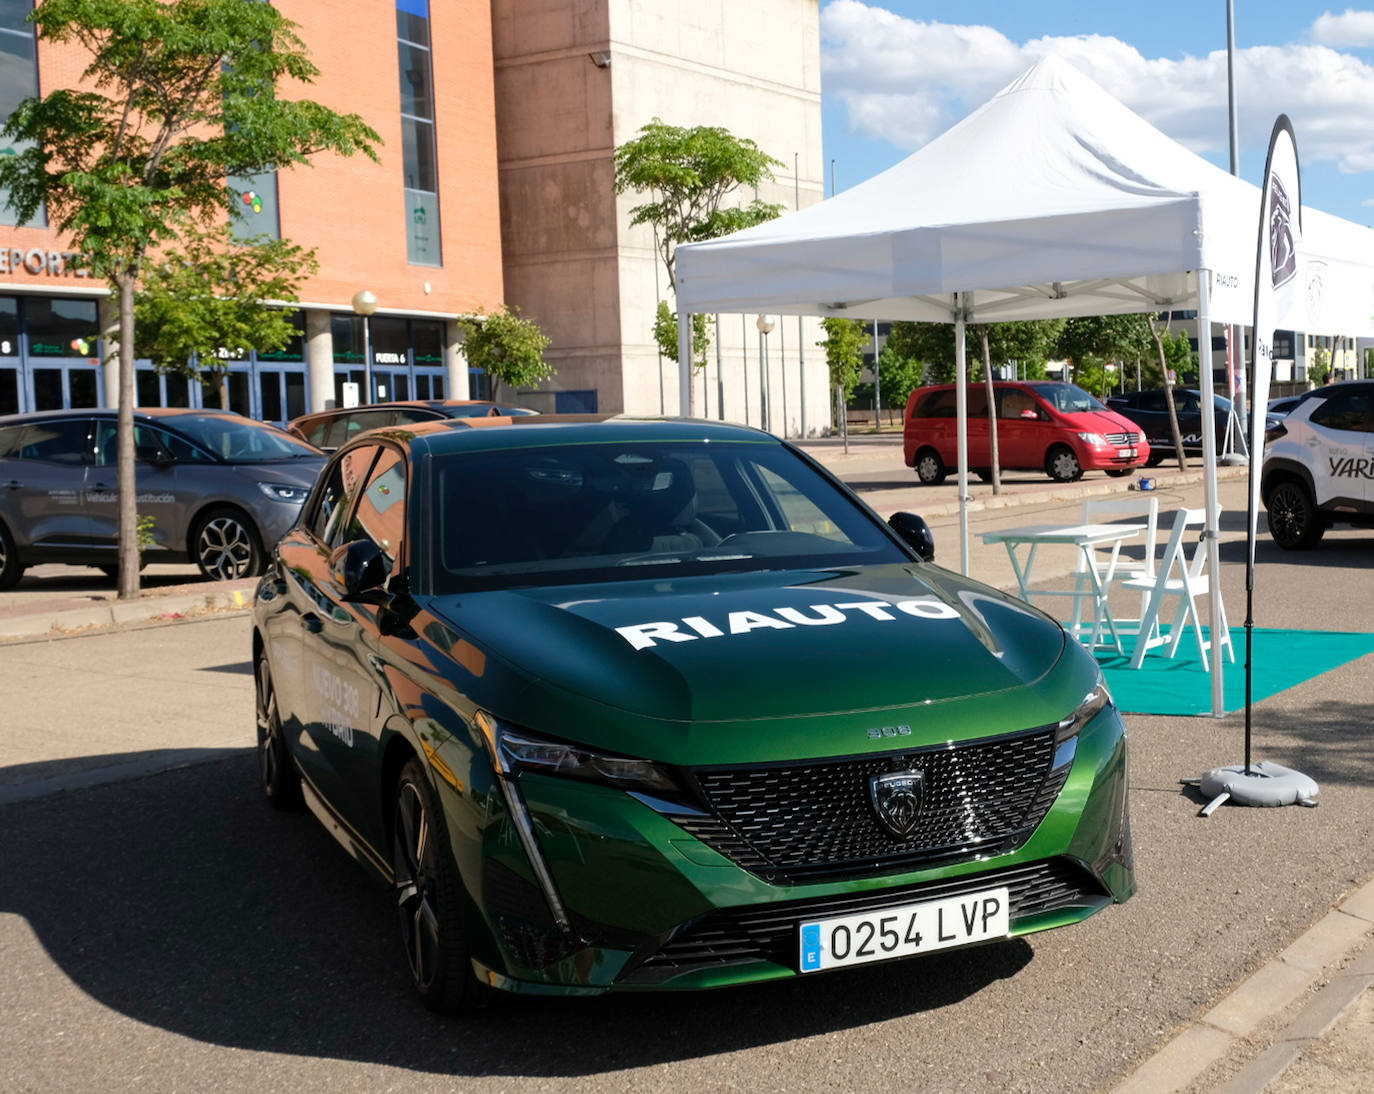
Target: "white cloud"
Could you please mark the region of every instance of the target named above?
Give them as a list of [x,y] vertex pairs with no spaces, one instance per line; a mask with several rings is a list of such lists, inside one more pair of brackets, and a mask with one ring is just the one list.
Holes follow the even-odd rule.
[[1328,12],[1319,17],[1312,26],[1311,35],[1315,42],[1335,48],[1356,48],[1374,45],[1374,12],[1348,9],[1339,16]]
[[[1041,37],[1018,44],[993,28],[915,21],[858,0],[832,0],[822,10],[822,67],[826,90],[846,105],[851,131],[913,151],[955,123],[1045,55],[1054,52],[1071,61],[1121,101],[1170,136],[1200,153],[1225,152],[1228,140],[1225,50],[1199,57],[1147,58],[1127,42],[1106,36]],[[1374,12],[1348,12],[1342,16],[1324,15],[1314,23],[1311,42],[1249,48],[1236,52],[1236,75],[1241,145],[1264,149],[1275,117],[1282,111],[1293,119],[1303,161],[1331,161],[1347,174],[1374,170],[1374,66],[1323,43],[1329,28],[1342,28],[1344,46],[1365,24],[1374,43]]]

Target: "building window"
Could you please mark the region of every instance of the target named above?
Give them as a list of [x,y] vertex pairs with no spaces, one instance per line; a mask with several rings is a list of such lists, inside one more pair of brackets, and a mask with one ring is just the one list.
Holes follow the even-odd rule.
[[[25,21],[32,9],[31,0],[0,0],[0,125],[7,121],[21,101],[38,94],[35,27]],[[17,220],[7,200],[0,198],[0,224],[15,225]],[[23,143],[5,142],[0,148],[0,155],[13,155],[23,150]],[[46,227],[46,215],[41,207],[29,224],[38,227]]]
[[442,266],[436,156],[434,101],[430,41],[428,0],[396,0],[402,131],[402,144],[408,260],[412,265]]
[[77,357],[90,358],[98,356],[97,339],[99,334],[96,301],[87,299],[50,297],[29,297],[25,302],[29,357]]
[[250,175],[229,177],[228,186],[238,197],[234,204],[235,215],[230,219],[230,231],[234,239],[246,242],[258,237],[281,239],[277,175],[275,171],[265,171]]

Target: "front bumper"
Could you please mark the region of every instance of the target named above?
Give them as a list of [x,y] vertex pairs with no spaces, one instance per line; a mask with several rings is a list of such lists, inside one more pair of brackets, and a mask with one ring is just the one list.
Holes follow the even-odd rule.
[[[549,776],[521,775],[518,797],[528,813],[567,928],[559,928],[494,777],[486,788],[483,833],[461,866],[473,896],[472,951],[477,971],[493,986],[517,992],[584,994],[616,989],[697,989],[798,976],[798,928],[801,921],[962,895],[1005,884],[1010,893],[1012,937],[1070,924],[1131,896],[1135,888],[1127,813],[1126,742],[1120,715],[1109,707],[1079,733],[1071,768],[1044,819],[1016,850],[918,869],[804,884],[770,883],[696,838],[649,802],[615,789]],[[465,833],[451,831],[455,849]]]

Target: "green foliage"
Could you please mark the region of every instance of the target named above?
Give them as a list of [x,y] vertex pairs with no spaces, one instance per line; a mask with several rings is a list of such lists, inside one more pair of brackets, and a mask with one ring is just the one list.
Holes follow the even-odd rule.
[[470,317],[459,320],[459,326],[466,336],[465,349],[470,366],[485,370],[491,379],[493,397],[501,383],[514,388],[532,387],[554,375],[555,369],[542,357],[551,340],[534,321],[522,317],[515,307],[498,309],[481,318]]
[[230,211],[239,195],[225,185],[225,177],[293,166],[324,150],[375,156],[371,145],[381,138],[356,115],[339,115],[315,102],[278,99],[279,81],[309,83],[317,73],[291,23],[270,4],[246,0],[44,0],[30,16],[44,40],[81,45],[91,56],[80,90],[64,88],[21,102],[4,128],[4,136],[22,148],[18,155],[0,158],[0,184],[22,224],[45,204],[52,223],[85,256],[94,277],[136,276],[144,255],[152,248],[177,241],[189,223],[207,224]]
[[879,355],[877,363],[880,393],[883,407],[904,407],[911,391],[923,383],[924,365],[918,359],[901,356],[890,343],[885,344]]
[[[986,325],[989,338],[989,352],[994,368],[1015,362],[1028,378],[1044,378],[1046,363],[1052,354],[1064,324],[1064,320],[1029,320]],[[897,322],[892,324],[888,344],[899,356],[923,362],[926,367],[926,383],[954,383],[957,374],[954,325],[917,322]],[[983,325],[975,324],[966,328],[969,381],[982,380],[983,367],[978,349]]]
[[743,208],[722,207],[723,200],[740,186],[754,186],[773,177],[772,168],[783,164],[760,150],[752,140],[738,138],[723,128],[700,126],[689,129],[668,125],[655,118],[639,130],[639,136],[616,148],[614,159],[616,193],[645,193],[651,200],[631,208],[631,225],[652,224],[656,229],[657,243],[671,286],[675,289],[675,252],[680,243],[712,239],[777,217],[783,207],[755,199]]
[[143,552],[155,547],[155,533],[156,521],[152,515],[140,515],[137,519],[137,539],[139,551]]
[[234,241],[226,227],[207,231],[189,230],[185,249],[172,248],[145,265],[135,307],[140,353],[164,371],[194,375],[198,369],[217,374],[252,350],[269,351],[284,348],[297,333],[290,310],[263,304],[264,300],[297,301],[297,278],[315,273],[318,266],[314,253],[289,242],[259,237],[244,245]]
[[[671,361],[678,361],[678,326],[677,317],[666,301],[659,301],[653,332],[661,356]],[[711,341],[706,316],[702,314],[692,314],[692,362],[698,368],[705,368]]]
[[1198,379],[1199,356],[1192,348],[1187,334],[1181,331],[1172,339],[1163,337],[1163,347],[1168,366],[1175,374],[1174,384],[1181,386],[1196,386]]
[[1331,375],[1331,351],[1325,347],[1316,347],[1313,351],[1306,372],[1308,381],[1315,385],[1322,385],[1328,382]]
[[863,350],[867,337],[866,325],[863,321],[834,317],[822,319],[822,326],[826,333],[826,339],[816,344],[825,350],[832,385],[841,389],[843,403],[847,404],[850,393],[858,382],[863,362]]

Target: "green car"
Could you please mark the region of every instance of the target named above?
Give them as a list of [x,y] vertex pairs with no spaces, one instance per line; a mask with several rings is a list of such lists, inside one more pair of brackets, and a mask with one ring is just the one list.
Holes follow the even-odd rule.
[[1015,937],[1076,922],[1134,893],[1124,726],[1093,659],[1050,618],[1016,599],[936,566],[926,523],[906,513],[885,524],[819,465],[776,437],[742,427],[691,421],[562,422],[550,417],[433,423],[363,434],[335,453],[256,591],[253,637],[261,782],[272,805],[306,804],[349,852],[393,888],[411,977],[426,1004],[445,1011],[470,1005],[481,986],[566,996],[620,990],[708,988],[795,976]]

